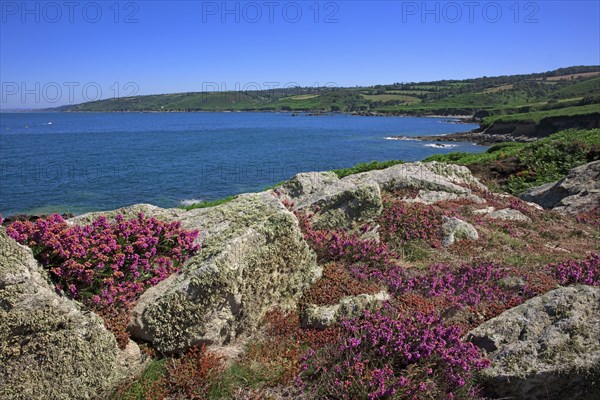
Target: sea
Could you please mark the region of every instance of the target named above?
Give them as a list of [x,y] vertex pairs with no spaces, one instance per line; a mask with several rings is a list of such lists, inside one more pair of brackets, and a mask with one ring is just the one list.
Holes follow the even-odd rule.
[[137,203],[148,203],[163,207],[173,207],[217,199],[241,193],[261,191],[266,187],[288,179],[300,172],[329,170],[349,167],[361,162],[393,160],[416,161],[436,153],[485,151],[486,147],[468,143],[434,142],[411,140],[390,140],[394,136],[412,136],[437,135],[468,131],[478,127],[474,124],[461,124],[447,118],[356,116],[341,114],[311,116],[307,114],[242,112],[154,113],[95,113],[23,112],[0,114],[0,212],[4,217],[16,214],[80,213],[113,209]]

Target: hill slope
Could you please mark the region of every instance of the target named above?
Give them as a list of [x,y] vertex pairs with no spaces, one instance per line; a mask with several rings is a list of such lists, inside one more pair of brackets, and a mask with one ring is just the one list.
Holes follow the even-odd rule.
[[[57,111],[113,111],[117,112],[140,111],[285,111],[340,112],[415,115],[474,115],[479,118],[490,117],[499,118],[504,115],[522,113],[551,111],[558,115],[561,109],[579,107],[593,105],[600,107],[600,66],[575,66],[541,73],[456,80],[446,80],[427,82],[396,83],[366,87],[345,88],[329,87],[296,87],[254,91],[196,92],[115,98],[59,107]],[[588,114],[589,108],[581,109]]]

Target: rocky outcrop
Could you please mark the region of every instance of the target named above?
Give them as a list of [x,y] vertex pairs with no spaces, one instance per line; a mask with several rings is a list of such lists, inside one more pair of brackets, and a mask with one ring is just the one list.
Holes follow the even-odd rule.
[[460,240],[478,240],[479,236],[477,230],[469,223],[454,217],[449,217],[443,216],[442,233],[442,245],[446,247],[451,245]]
[[590,210],[600,204],[600,161],[596,161],[572,169],[566,177],[559,181],[530,189],[518,196],[524,200],[533,202],[538,204],[545,208],[554,209],[559,211],[573,214]]
[[482,372],[482,382],[489,395],[493,397],[540,400],[588,400],[597,399],[600,392],[600,288],[585,286],[559,288],[532,299],[484,323],[467,335],[468,339],[476,345],[486,351],[492,362],[491,366]]
[[482,190],[488,190],[471,173],[469,169],[463,166],[436,162],[416,162],[414,163],[399,164],[385,169],[366,172],[348,176],[342,180],[348,180],[355,183],[367,180],[375,181],[379,185],[381,189],[390,189],[409,188],[422,190],[439,191],[460,194],[471,194],[472,192],[466,187],[473,187]]
[[508,208],[504,209],[492,211],[486,214],[486,217],[490,219],[496,219],[514,221],[527,222],[531,222],[530,218],[519,211],[514,209]]
[[33,257],[31,250],[17,243],[7,236],[4,227],[0,228],[0,399],[42,400],[63,399],[90,399],[108,392],[119,381],[140,368],[142,362],[138,346],[132,341],[123,352],[119,350],[114,336],[105,329],[102,319],[93,313],[82,311],[77,303],[57,294],[47,279],[43,270]]
[[[253,333],[267,310],[274,306],[293,306],[301,295],[321,274],[315,256],[304,240],[296,218],[283,204],[293,204],[293,209],[315,212],[313,222],[316,226],[332,228],[351,228],[357,223],[371,221],[382,212],[382,189],[408,188],[449,193],[462,197],[473,196],[470,187],[485,189],[467,168],[435,162],[404,164],[340,178],[332,172],[300,173],[275,191],[237,196],[233,201],[216,207],[187,211],[180,209],[165,209],[143,204],[112,211],[88,214],[70,219],[70,223],[86,225],[101,214],[113,219],[118,213],[129,219],[140,213],[166,221],[180,221],[183,229],[198,229],[201,251],[186,262],[181,273],[176,274],[144,292],[133,311],[129,328],[133,337],[151,342],[162,352],[177,352],[199,343],[218,345],[233,343]],[[350,315],[348,310],[358,308],[373,296],[348,298],[332,311],[333,318]],[[462,221],[449,231],[450,241],[476,238],[478,232]],[[326,326],[327,318],[316,317],[324,310],[316,310],[310,319]]]
[[519,141],[524,141],[528,139],[533,139],[545,137],[557,132],[567,129],[594,129],[600,127],[600,112],[595,112],[583,115],[559,116],[553,116],[542,118],[539,122],[519,121],[515,121],[507,122],[500,120],[494,122],[489,126],[482,126],[483,134],[493,137],[496,136],[505,136],[509,139],[512,138]]
[[341,299],[340,302],[334,305],[327,305],[321,306],[312,304],[305,307],[302,313],[302,326],[319,329],[323,329],[332,325],[344,318],[350,318],[359,316],[362,311],[366,309],[374,309],[380,307],[383,302],[390,299],[389,293],[383,291],[372,295],[368,294],[362,294],[354,296],[347,296]]
[[284,207],[272,193],[265,193],[242,195],[230,202],[217,207],[187,211],[154,209],[150,211],[149,215],[180,221],[185,229],[200,229],[201,251],[186,262],[181,273],[173,275],[145,292],[134,309],[130,329],[134,337],[152,342],[161,352],[177,352],[199,343],[205,343],[217,345],[230,343],[253,332],[266,311],[276,305],[293,305],[295,301],[321,274],[314,254],[303,239],[296,217]]
[[469,201],[473,203],[480,204],[485,203],[485,200],[478,196],[473,194],[467,193],[458,194],[441,191],[421,190],[414,199],[407,199],[404,201],[411,202],[416,202],[431,205],[439,202],[448,201],[454,201],[465,200]]
[[279,192],[293,201],[295,210],[309,210],[318,211],[312,221],[315,226],[323,228],[351,228],[353,222],[364,222],[377,216],[382,211],[382,202],[380,189],[376,182],[368,180],[355,183],[349,180],[340,180],[334,172],[311,172],[297,174],[280,188]]
[[355,223],[366,222],[379,215],[382,209],[381,191],[406,188],[422,190],[416,200],[429,204],[439,201],[460,199],[464,198],[476,203],[486,202],[472,193],[471,187],[481,190],[488,190],[471,173],[469,169],[465,167],[436,162],[424,163],[417,162],[397,165],[381,170],[375,170],[348,176],[340,179],[332,172],[315,172],[298,174],[278,189],[278,193],[293,204],[293,209],[315,212],[313,222],[317,227],[336,228],[350,228]]

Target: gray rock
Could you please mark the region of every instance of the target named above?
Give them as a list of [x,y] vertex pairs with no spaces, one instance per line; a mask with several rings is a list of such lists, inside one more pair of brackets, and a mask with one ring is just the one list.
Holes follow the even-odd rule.
[[150,341],[162,352],[177,352],[199,343],[218,345],[231,343],[236,339],[245,337],[254,331],[266,311],[276,305],[293,305],[305,289],[320,277],[321,270],[316,263],[316,257],[304,240],[295,216],[284,207],[271,192],[243,195],[230,202],[216,207],[188,211],[155,209],[150,215],[180,220],[183,228],[200,230],[201,252],[188,260],[183,267],[183,272],[172,276],[148,290],[142,295],[133,311],[130,331],[134,337]]
[[339,181],[338,177],[334,172],[329,171],[325,172],[315,172],[299,173],[285,183],[280,187],[280,191],[293,199],[306,198],[313,194],[321,192],[329,186],[336,185]]
[[400,164],[381,170],[376,170],[348,176],[342,179],[351,181],[355,183],[367,180],[371,180],[377,182],[382,189],[409,188],[434,191],[442,191],[450,193],[463,194],[472,194],[472,192],[467,186],[476,188],[483,191],[488,189],[476,179],[466,167],[436,162],[432,162],[424,163],[420,162]]
[[464,240],[478,240],[479,236],[477,230],[469,223],[454,217],[450,218],[445,216],[443,218],[444,222],[442,226],[442,235],[443,233],[442,245],[447,247],[453,244],[457,241]]
[[459,194],[440,191],[421,190],[414,199],[408,199],[404,201],[411,202],[417,202],[425,204],[433,204],[438,202],[465,199],[470,201],[474,203],[480,204],[485,203],[485,200],[480,197],[473,194],[465,193]]
[[493,219],[509,220],[514,221],[531,222],[531,219],[527,216],[523,214],[518,210],[506,208],[506,209],[497,210],[487,213],[486,218]]
[[491,206],[487,207],[486,208],[473,210],[473,214],[479,215],[488,214],[494,211],[495,211],[495,207]]
[[89,224],[100,216],[104,216],[113,221],[116,215],[120,214],[127,219],[136,218],[140,212],[141,213],[147,216],[153,217],[164,220],[175,219],[186,211],[182,209],[165,209],[149,204],[137,204],[113,210],[100,211],[87,213],[68,219],[67,223],[75,225],[85,225]]
[[314,172],[298,174],[277,190],[282,195],[294,203],[294,209],[316,211],[313,222],[317,227],[336,228],[351,228],[356,222],[368,222],[380,214],[382,209],[381,190],[401,188],[423,189],[423,193],[418,201],[429,203],[450,199],[466,198],[477,203],[486,202],[471,191],[468,187],[474,187],[481,190],[488,190],[464,167],[433,162],[431,163],[411,163],[396,165],[385,169],[366,172],[348,176],[339,180],[333,172]]
[[339,303],[325,306],[311,305],[306,306],[302,314],[302,326],[320,329],[324,329],[334,324],[344,318],[350,318],[359,316],[362,311],[366,309],[372,309],[379,308],[383,302],[389,300],[390,296],[386,291],[382,291],[373,295],[366,294],[362,294],[354,296],[347,296],[341,299]]
[[77,303],[59,295],[54,291],[43,270],[33,257],[30,249],[20,245],[8,237],[4,228],[0,228],[0,399],[90,399],[106,394],[120,381],[141,368],[142,361],[139,349],[132,341],[123,352],[119,350],[114,336],[105,329],[102,319],[95,314],[81,310]]
[[356,183],[346,180],[341,180],[332,172],[312,172],[298,174],[283,185],[278,191],[289,199],[294,202],[294,210],[317,211],[314,216],[312,222],[316,227],[325,228],[351,228],[354,222],[366,222],[380,214],[382,209],[382,202],[380,188],[374,181],[367,180]]
[[569,173],[565,178],[559,181],[532,188],[518,196],[524,200],[536,203],[545,208],[555,209],[561,212],[575,214],[581,212],[588,211],[600,205],[600,161],[595,161],[573,169]]
[[484,323],[469,333],[466,337],[476,345],[487,352],[492,362],[491,366],[483,371],[481,378],[488,395],[494,397],[540,400],[588,400],[597,399],[600,392],[600,288],[585,286],[559,288],[532,299]]

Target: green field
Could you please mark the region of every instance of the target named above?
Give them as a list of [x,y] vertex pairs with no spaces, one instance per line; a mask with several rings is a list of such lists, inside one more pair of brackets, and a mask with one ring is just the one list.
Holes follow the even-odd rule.
[[382,94],[371,95],[363,94],[362,97],[370,101],[378,101],[382,102],[391,101],[395,100],[407,103],[418,103],[421,101],[419,98],[402,94],[390,94],[386,93]]
[[380,113],[396,115],[454,115],[477,116],[483,119],[483,124],[488,125],[498,121],[509,122],[538,122],[546,117],[593,114],[600,111],[600,66],[577,66],[540,73],[456,80],[446,80],[430,82],[397,83],[364,87],[343,88],[331,87],[299,87],[264,90],[229,92],[198,92],[143,96],[109,99],[60,107],[54,110],[65,111],[160,111],[164,112],[217,111],[331,112],[364,113]]

